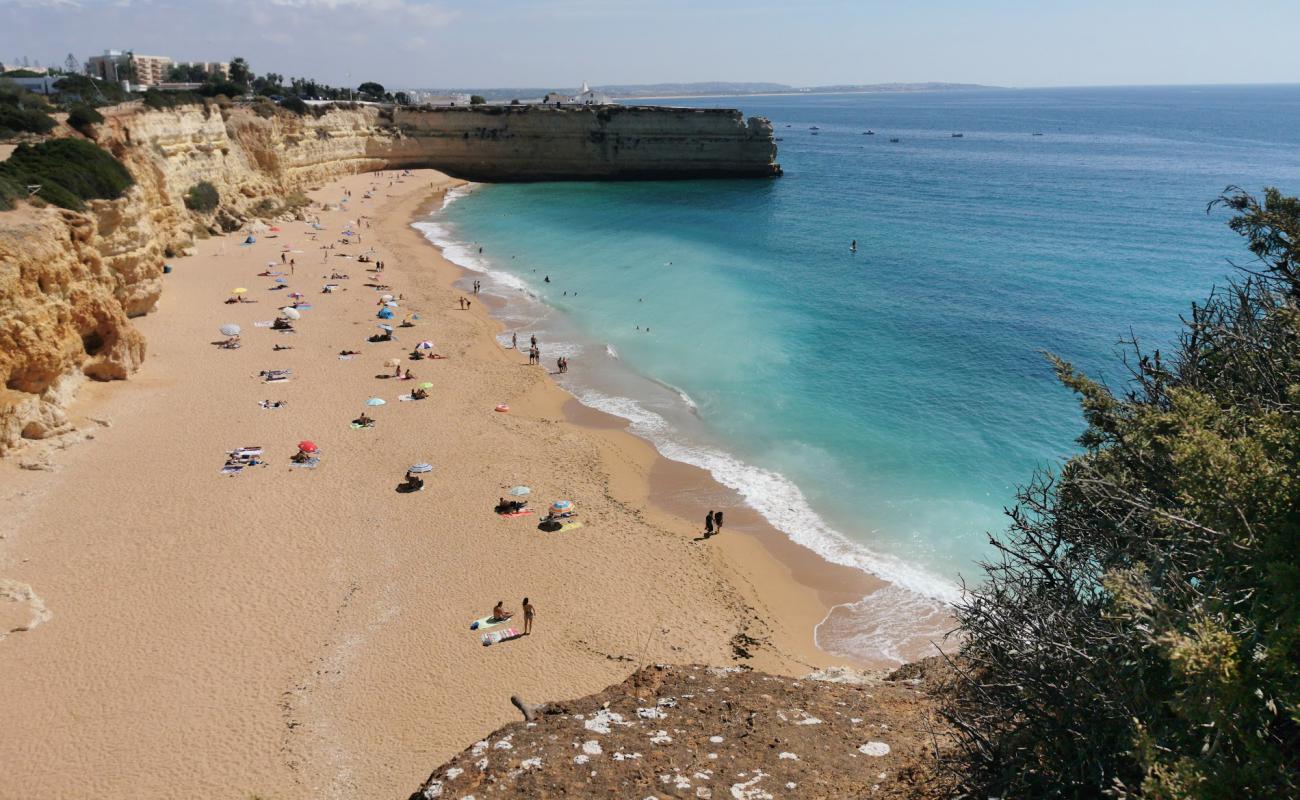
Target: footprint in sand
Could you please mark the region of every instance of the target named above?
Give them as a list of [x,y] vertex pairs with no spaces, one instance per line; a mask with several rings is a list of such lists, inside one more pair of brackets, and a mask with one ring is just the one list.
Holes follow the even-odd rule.
[[26,584],[11,580],[0,580],[0,641],[4,640],[9,634],[29,631],[52,618],[52,613],[46,608],[43,600]]

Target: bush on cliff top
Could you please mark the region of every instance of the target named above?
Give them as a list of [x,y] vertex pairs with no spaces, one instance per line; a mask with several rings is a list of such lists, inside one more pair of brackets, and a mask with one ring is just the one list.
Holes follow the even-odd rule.
[[53,129],[57,123],[46,111],[49,105],[45,98],[11,84],[0,83],[0,136],[9,137],[21,132],[43,134]]
[[93,125],[104,122],[104,117],[95,108],[85,105],[76,105],[69,113],[67,120],[69,126],[87,136],[91,135]]
[[74,210],[83,210],[87,199],[115,199],[134,183],[127,169],[110,153],[85,140],[68,138],[47,141],[34,145],[20,144],[6,161],[0,163],[0,209],[11,209],[16,198],[28,197],[28,186],[39,186],[35,196],[55,205]]
[[1229,226],[1246,238],[1254,258],[1243,279],[1192,307],[1173,353],[1144,353],[1131,341],[1131,385],[1120,395],[1056,359],[1060,381],[1079,395],[1087,430],[1079,440],[1085,451],[1021,491],[1009,533],[993,541],[998,556],[985,566],[986,583],[972,588],[955,610],[966,638],[957,661],[963,675],[947,708],[964,748],[970,797],[1300,798],[1300,200],[1269,189],[1262,202],[1232,187],[1217,202],[1237,212]]
[[190,188],[183,199],[186,207],[192,210],[207,213],[216,209],[219,204],[219,192],[213,184],[207,181],[201,181]]

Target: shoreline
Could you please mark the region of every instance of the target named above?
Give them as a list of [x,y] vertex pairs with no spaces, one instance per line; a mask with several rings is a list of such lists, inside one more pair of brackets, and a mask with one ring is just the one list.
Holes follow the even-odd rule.
[[[552,379],[548,369],[542,368],[547,378],[539,397],[530,397],[526,404],[511,403],[512,412],[520,411],[572,424],[600,437],[610,449],[608,457],[630,467],[631,474],[615,475],[619,498],[633,507],[645,509],[657,525],[682,536],[699,536],[699,525],[694,523],[709,508],[719,508],[727,512],[727,536],[714,535],[704,546],[722,549],[719,573],[729,575],[748,587],[749,601],[772,618],[765,623],[777,629],[771,634],[781,650],[792,650],[809,670],[840,664],[868,670],[896,668],[895,661],[872,661],[826,651],[816,644],[816,629],[837,606],[856,602],[889,585],[887,581],[853,568],[831,562],[793,541],[746,504],[737,492],[721,484],[703,468],[666,458],[651,443],[628,430],[628,420],[586,405]],[[441,264],[453,270],[450,278],[441,279],[460,291],[459,283],[482,274],[453,262],[443,254],[444,248],[431,241],[413,224],[436,212],[436,208],[413,214],[408,227],[421,243],[439,253]],[[469,295],[489,309],[486,319],[492,326],[486,333],[493,345],[509,358],[512,350],[498,346],[498,337],[508,326],[491,313],[506,300],[496,295]],[[764,591],[781,596],[780,612],[772,611],[772,599],[762,597]],[[777,667],[754,667],[780,672]]]
[[[633,451],[647,489],[636,494],[636,502],[667,514],[665,525],[674,524],[683,532],[701,530],[698,521],[710,507],[725,511],[728,519],[727,530],[743,539],[727,552],[746,572],[762,574],[768,579],[799,586],[800,602],[781,611],[797,622],[791,632],[797,640],[806,632],[805,659],[810,663],[827,659],[865,669],[891,668],[935,654],[933,643],[953,628],[940,599],[860,566],[838,562],[800,542],[795,534],[781,529],[736,490],[724,484],[707,466],[663,454],[655,440],[636,431],[634,420],[583,401],[586,392],[575,391],[554,378],[549,370],[550,384],[570,400],[565,407],[567,420],[607,435],[612,431],[623,435],[611,437],[612,445]],[[513,329],[522,336],[528,328],[510,324],[504,317],[516,302],[507,292],[520,292],[547,317],[566,313],[543,299],[518,276],[491,263],[491,258],[451,233],[441,216],[450,203],[491,184],[472,182],[458,187],[425,214],[413,217],[411,226],[455,268],[456,286],[469,294],[471,278],[494,278],[478,297],[496,323],[491,332],[493,342],[509,353],[505,334]],[[817,635],[825,624],[845,641],[831,641],[824,648]],[[641,379],[680,395],[683,390],[631,371]],[[578,366],[601,370],[599,359],[582,359]],[[588,336],[568,322],[568,335]],[[597,382],[596,396],[614,391]],[[527,305],[522,313],[527,317],[535,311]],[[848,547],[862,547],[846,537]],[[450,248],[458,253],[453,257],[444,252]]]
[[[37,614],[40,624],[0,640],[0,704],[35,724],[0,734],[0,780],[34,798],[76,795],[151,797],[196,792],[215,797],[402,796],[435,766],[517,715],[509,694],[558,699],[597,692],[645,663],[738,663],[771,672],[799,676],[816,666],[847,662],[816,650],[807,621],[824,614],[824,600],[729,519],[728,535],[694,543],[695,528],[649,502],[653,486],[671,486],[651,445],[627,433],[567,421],[568,393],[491,339],[498,325],[478,302],[469,313],[456,310],[454,282],[461,272],[409,224],[456,182],[424,170],[408,178],[362,173],[309,192],[325,227],[318,244],[300,222],[282,222],[285,232],[243,248],[240,234],[199,241],[196,254],[176,259],[157,310],[135,321],[149,342],[150,357],[127,383],[86,383],[69,411],[77,433],[36,444],[0,464],[0,579],[8,619]],[[374,324],[376,292],[364,287],[366,266],[319,249],[350,219],[365,219],[358,253],[375,245],[403,310],[421,317],[397,347],[364,343]],[[539,503],[566,496],[578,503],[586,529],[546,536],[529,520],[500,520],[489,509],[506,487],[526,481]],[[291,285],[311,303],[293,336],[279,336],[252,324],[277,314],[269,278],[258,278],[283,244],[301,261]],[[538,607],[538,635],[486,648],[466,626],[502,597],[515,609],[526,593]],[[449,360],[407,362],[418,377],[435,381],[428,402],[396,403],[399,386],[373,375],[386,358],[403,354],[415,336],[432,339]],[[217,475],[225,449],[263,445],[271,466],[233,477]],[[414,496],[393,493],[406,463],[434,462],[431,488]],[[294,443],[306,437],[321,444],[322,466],[312,472],[286,468]],[[229,321],[245,327],[242,348],[215,349],[216,327]],[[343,292],[321,295],[317,275],[333,267],[352,275]],[[232,286],[247,286],[260,305],[224,305]],[[364,408],[380,421],[374,430],[349,430],[346,422]],[[287,384],[263,385],[257,370],[293,368]],[[336,206],[344,188],[355,192],[350,211]],[[341,346],[362,351],[350,363],[336,358]],[[259,409],[262,399],[287,401],[282,410]],[[367,409],[366,396],[387,397],[387,406]],[[19,468],[44,457],[49,469]]]

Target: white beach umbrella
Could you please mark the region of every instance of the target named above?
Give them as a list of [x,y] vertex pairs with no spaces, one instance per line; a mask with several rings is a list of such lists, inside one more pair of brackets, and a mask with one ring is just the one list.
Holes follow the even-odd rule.
[[297,320],[301,318],[301,314],[298,310],[291,307],[285,307],[280,310],[282,315],[288,319]]
[[238,336],[241,332],[240,326],[236,324],[224,324],[219,329],[220,333],[225,336]]

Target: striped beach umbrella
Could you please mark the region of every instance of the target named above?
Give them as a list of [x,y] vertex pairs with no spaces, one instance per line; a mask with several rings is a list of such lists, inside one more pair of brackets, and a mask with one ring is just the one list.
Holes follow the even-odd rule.
[[225,336],[236,336],[241,333],[241,329],[239,325],[235,324],[224,324],[219,329],[220,333]]
[[570,510],[573,508],[573,503],[568,500],[558,500],[551,505],[551,509],[554,511],[562,512]]
[[419,463],[411,465],[408,469],[409,473],[417,474],[428,473],[432,471],[433,467],[430,463]]
[[519,497],[528,496],[532,491],[530,487],[519,485],[521,486],[516,486],[510,489],[508,493],[512,496]]

